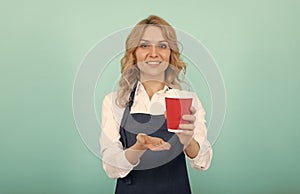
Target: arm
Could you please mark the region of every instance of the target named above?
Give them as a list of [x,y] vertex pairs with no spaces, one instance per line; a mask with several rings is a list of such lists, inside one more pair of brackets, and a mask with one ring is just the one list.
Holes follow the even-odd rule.
[[190,163],[191,167],[197,170],[205,170],[209,168],[211,162],[212,156],[212,149],[210,144],[207,138],[207,131],[205,123],[205,112],[198,97],[194,93],[193,101],[193,105],[191,108],[191,115],[185,115],[181,118],[190,122],[189,124],[180,124],[179,128],[183,129],[183,132],[177,134],[181,142],[184,146],[184,152],[188,158]]
[[146,150],[156,151],[169,150],[171,146],[169,143],[164,141],[163,139],[156,137],[149,136],[145,134],[141,133],[139,133],[136,138],[137,140],[135,144],[127,149],[125,152],[125,155],[128,161],[132,164],[136,164],[139,160]]
[[119,141],[120,137],[119,130],[119,125],[114,116],[116,116],[117,114],[114,115],[113,110],[120,112],[120,117],[123,111],[117,107],[113,107],[114,98],[113,93],[109,93],[104,99],[102,105],[102,118],[100,140],[100,146],[101,150],[102,160],[103,167],[108,177],[113,178],[117,178],[124,177],[138,164],[138,160],[135,164],[130,163],[127,159],[126,155],[121,142]]
[[[114,119],[113,108],[112,104],[114,101],[111,93],[104,98],[102,106],[102,129],[100,137],[100,144],[103,163],[103,167],[105,171],[110,178],[114,178],[125,177],[133,168],[139,164],[139,159],[147,149],[154,151],[166,150],[170,149],[170,143],[164,142],[161,138],[153,137],[149,136],[145,134],[137,134],[137,142],[132,146],[125,150],[124,150],[121,142],[119,141],[120,137],[119,130],[119,126],[118,122]],[[124,111],[119,110],[120,113]]]
[[200,146],[198,142],[193,138],[190,143],[186,146],[185,150],[184,150],[186,155],[190,158],[192,159],[196,157],[198,154],[200,150]]
[[187,146],[186,146],[184,151],[187,157],[192,168],[196,169],[197,170],[205,170],[209,168],[211,162],[212,156],[212,148],[210,143],[207,139],[207,129],[205,123],[206,123],[205,118],[205,112],[200,101],[196,95],[195,95],[193,99],[195,108],[196,108],[196,114],[195,112],[196,119],[194,123],[194,135],[192,139]]

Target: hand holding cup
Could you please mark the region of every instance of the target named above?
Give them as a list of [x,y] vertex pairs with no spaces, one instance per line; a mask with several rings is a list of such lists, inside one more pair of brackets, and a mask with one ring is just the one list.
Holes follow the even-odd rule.
[[168,93],[165,98],[166,106],[166,114],[168,131],[170,132],[174,132],[179,138],[180,142],[185,146],[187,146],[192,139],[194,134],[194,130],[195,126],[194,123],[196,119],[195,115],[196,111],[196,110],[192,105],[193,98],[190,92],[177,90],[178,89],[173,89],[168,91]]
[[194,123],[196,119],[197,118],[193,115],[196,113],[196,109],[195,108],[191,106],[190,111],[191,114],[186,114],[182,116],[182,119],[188,122],[189,123],[183,123],[179,124],[180,132],[176,133],[181,143],[185,146],[187,146],[190,142],[192,139],[194,134],[194,130],[195,126]]

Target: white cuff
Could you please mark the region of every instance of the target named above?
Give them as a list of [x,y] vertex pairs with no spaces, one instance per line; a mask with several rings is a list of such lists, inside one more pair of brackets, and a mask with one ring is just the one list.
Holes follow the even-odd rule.
[[184,152],[186,155],[192,168],[196,169],[197,170],[202,171],[208,169],[210,165],[212,157],[212,148],[209,142],[207,140],[200,145],[200,150],[198,154],[195,158],[191,158]]

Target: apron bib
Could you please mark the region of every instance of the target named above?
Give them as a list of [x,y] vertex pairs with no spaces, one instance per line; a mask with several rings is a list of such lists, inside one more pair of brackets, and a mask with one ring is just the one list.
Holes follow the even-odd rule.
[[117,181],[115,193],[118,194],[190,194],[191,192],[186,166],[185,155],[183,152],[183,146],[179,141],[178,137],[173,133],[167,131],[166,120],[164,115],[153,115],[141,113],[130,114],[131,106],[132,106],[137,83],[136,83],[130,95],[130,98],[124,112],[120,127],[120,140],[125,150],[126,149],[132,146],[136,141],[136,135],[139,133],[144,133],[154,137],[162,138],[164,141],[168,141],[171,145],[171,149],[166,151],[155,151],[147,150],[140,159],[140,163],[124,178],[118,178]]

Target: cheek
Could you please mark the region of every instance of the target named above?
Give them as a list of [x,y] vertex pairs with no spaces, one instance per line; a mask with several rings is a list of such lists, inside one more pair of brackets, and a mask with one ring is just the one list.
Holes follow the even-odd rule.
[[165,62],[166,61],[168,64],[170,61],[170,53],[169,54],[165,54],[163,57]]
[[144,61],[144,57],[145,57],[143,53],[139,52],[136,52],[135,55],[137,62],[139,62]]

